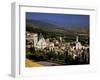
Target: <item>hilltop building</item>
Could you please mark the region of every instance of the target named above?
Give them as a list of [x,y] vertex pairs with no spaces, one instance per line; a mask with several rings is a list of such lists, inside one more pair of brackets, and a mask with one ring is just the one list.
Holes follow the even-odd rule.
[[[47,47],[47,45],[46,41],[41,33],[39,36],[39,41],[38,39],[37,43],[34,43],[37,45],[33,46],[39,49],[43,49]],[[35,40],[35,39],[34,38],[34,40]]]
[[82,49],[82,46],[80,42],[79,43],[79,38],[80,37],[76,36],[76,50]]

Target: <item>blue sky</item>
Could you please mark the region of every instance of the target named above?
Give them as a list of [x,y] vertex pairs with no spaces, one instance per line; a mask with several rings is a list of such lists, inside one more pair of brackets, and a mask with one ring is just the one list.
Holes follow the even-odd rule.
[[79,27],[84,26],[90,27],[89,26],[89,15],[83,15],[69,14],[60,14],[46,13],[40,13],[26,12],[26,19],[31,20],[37,20],[46,22],[54,24],[60,26],[74,26],[72,27],[77,26],[81,26]]

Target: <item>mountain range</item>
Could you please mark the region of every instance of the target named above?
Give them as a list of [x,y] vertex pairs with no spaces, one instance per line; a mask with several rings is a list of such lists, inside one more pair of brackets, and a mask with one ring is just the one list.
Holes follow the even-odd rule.
[[[39,30],[53,32],[58,32],[66,34],[76,34],[74,33],[83,34],[89,34],[89,26],[82,26],[84,25],[79,26],[75,26],[71,25],[61,26],[62,25],[59,26],[49,22],[46,22],[38,20],[26,20],[26,28],[37,29]],[[26,30],[27,30],[28,29],[26,29]]]

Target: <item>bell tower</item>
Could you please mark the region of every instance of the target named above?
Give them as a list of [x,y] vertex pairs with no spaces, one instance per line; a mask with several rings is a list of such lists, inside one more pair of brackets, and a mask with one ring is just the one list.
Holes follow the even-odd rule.
[[82,49],[82,46],[80,42],[79,41],[79,36],[77,34],[76,39],[76,50]]
[[79,38],[77,34],[76,38],[76,42],[79,42]]

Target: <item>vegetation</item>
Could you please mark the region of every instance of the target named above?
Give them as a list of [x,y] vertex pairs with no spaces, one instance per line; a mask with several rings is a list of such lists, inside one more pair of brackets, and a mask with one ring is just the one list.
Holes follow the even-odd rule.
[[41,65],[35,62],[30,61],[32,60],[26,59],[26,61],[25,66],[28,67],[40,67],[44,65]]
[[31,48],[30,51],[28,48],[27,50],[26,57],[31,60],[38,61],[47,61],[57,63],[63,65],[70,65],[83,64],[89,64],[89,60],[87,62],[87,59],[89,59],[89,54],[88,55],[89,51],[85,50],[87,51],[85,51],[80,55],[75,58],[73,58],[73,55],[68,55],[68,54],[67,50],[64,54],[58,52],[58,54],[57,54],[53,51],[45,52],[41,51],[37,51],[31,52]]

